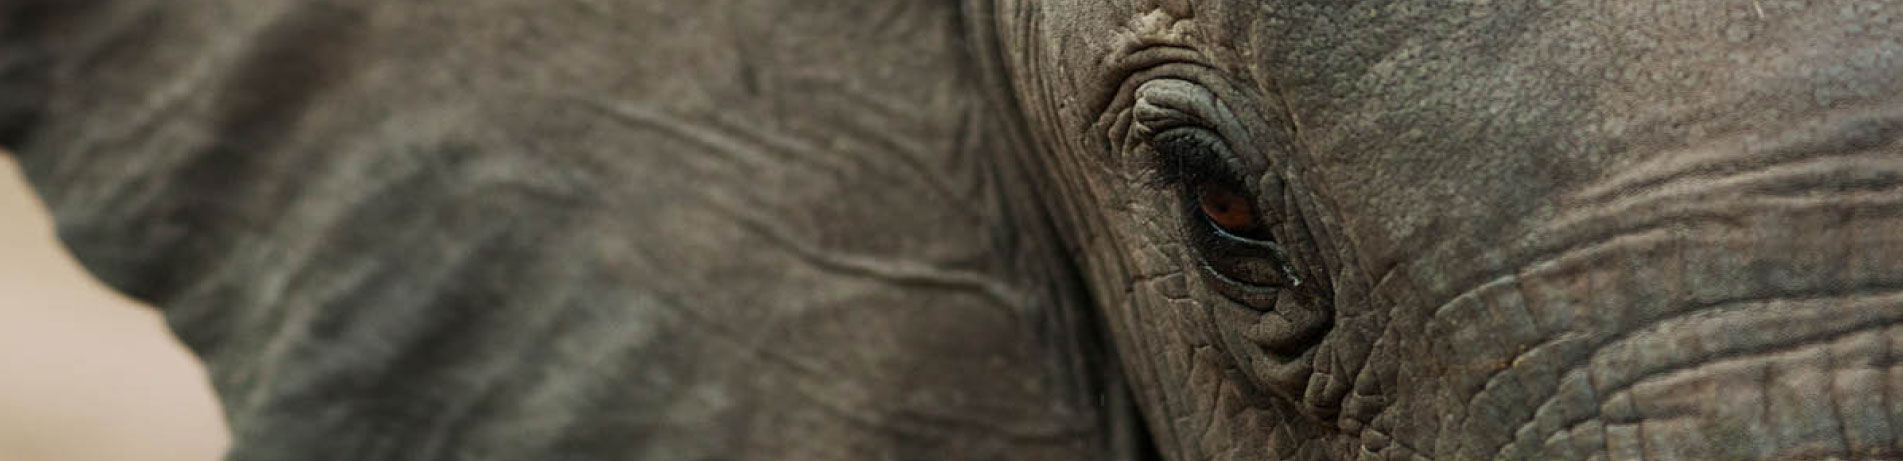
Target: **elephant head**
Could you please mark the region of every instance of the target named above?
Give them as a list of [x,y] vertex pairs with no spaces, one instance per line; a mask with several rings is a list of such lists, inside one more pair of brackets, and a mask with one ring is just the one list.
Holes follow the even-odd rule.
[[1903,376],[1892,359],[1903,314],[1903,121],[1899,5],[1892,2],[1136,2],[1112,5],[1093,2],[1026,2],[998,8],[1008,71],[1036,139],[1061,221],[1162,452],[1172,459],[1735,459],[1899,457],[1897,387]]
[[29,0],[0,6],[0,133],[55,212],[65,244],[104,282],[162,308],[172,328],[207,364],[235,433],[230,459],[1749,459],[1903,457],[1903,374],[1892,354],[1903,326],[1903,106],[1898,103],[1903,4],[1879,1],[1167,1],[587,1]]

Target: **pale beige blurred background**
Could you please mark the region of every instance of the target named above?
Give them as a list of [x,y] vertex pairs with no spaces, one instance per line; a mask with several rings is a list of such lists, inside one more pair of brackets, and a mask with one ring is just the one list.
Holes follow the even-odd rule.
[[217,459],[229,440],[200,365],[170,335],[154,311],[107,290],[58,247],[42,205],[26,187],[14,162],[0,151],[0,461],[108,461],[119,460],[204,461]]

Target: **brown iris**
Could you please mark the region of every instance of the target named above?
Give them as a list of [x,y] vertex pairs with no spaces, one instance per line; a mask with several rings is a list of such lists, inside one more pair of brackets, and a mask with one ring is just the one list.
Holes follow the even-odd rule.
[[1223,231],[1239,236],[1248,236],[1257,223],[1257,219],[1250,200],[1230,187],[1218,184],[1206,183],[1196,187],[1196,199],[1201,212]]

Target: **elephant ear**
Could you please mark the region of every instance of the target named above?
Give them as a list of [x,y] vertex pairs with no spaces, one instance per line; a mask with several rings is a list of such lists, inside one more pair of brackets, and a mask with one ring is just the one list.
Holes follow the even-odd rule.
[[93,273],[115,288],[160,307],[177,336],[206,362],[235,434],[230,459],[1097,459],[1127,455],[1114,430],[1129,418],[1103,362],[1083,296],[1017,159],[1028,146],[982,56],[989,53],[949,2],[872,0],[734,2],[489,0],[430,2],[250,0],[30,0],[0,8],[0,135],[55,213],[63,241]]

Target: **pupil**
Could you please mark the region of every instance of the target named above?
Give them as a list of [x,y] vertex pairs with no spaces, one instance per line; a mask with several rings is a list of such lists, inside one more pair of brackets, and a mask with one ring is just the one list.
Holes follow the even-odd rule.
[[1217,225],[1226,231],[1239,234],[1254,226],[1254,218],[1245,198],[1230,190],[1217,186],[1206,185],[1200,188],[1199,201],[1203,212]]

